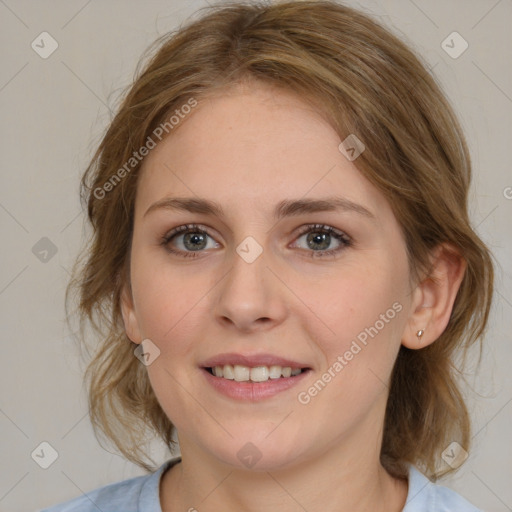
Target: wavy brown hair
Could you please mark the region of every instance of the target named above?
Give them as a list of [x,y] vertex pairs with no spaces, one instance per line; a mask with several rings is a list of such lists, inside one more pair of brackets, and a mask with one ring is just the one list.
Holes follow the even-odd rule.
[[468,264],[446,329],[434,343],[417,351],[401,347],[391,376],[380,461],[392,476],[405,477],[407,463],[414,463],[434,479],[452,470],[441,462],[440,453],[454,440],[469,451],[470,419],[460,388],[461,370],[453,361],[475,343],[485,331],[493,293],[493,262],[490,253],[471,226],[467,206],[471,174],[470,156],[460,125],[440,87],[420,59],[402,41],[365,14],[332,1],[287,1],[274,3],[238,2],[210,7],[196,19],[157,40],[141,62],[82,179],[81,196],[93,231],[82,256],[76,261],[66,295],[66,304],[75,290],[80,321],[80,340],[85,343],[85,326],[94,326],[93,354],[85,372],[91,419],[97,437],[100,432],[113,442],[127,459],[151,472],[156,468],[144,449],[150,432],[170,447],[174,427],[156,400],[146,370],[133,353],[136,346],[125,334],[120,307],[122,285],[129,285],[129,259],[137,184],[142,162],[112,181],[119,169],[144,145],[157,127],[192,98],[199,102],[213,94],[226,94],[229,87],[244,81],[258,81],[293,92],[314,105],[343,139],[354,133],[367,147],[354,163],[367,179],[386,196],[404,233],[413,281],[428,274],[428,256],[437,245],[446,242],[456,247]]

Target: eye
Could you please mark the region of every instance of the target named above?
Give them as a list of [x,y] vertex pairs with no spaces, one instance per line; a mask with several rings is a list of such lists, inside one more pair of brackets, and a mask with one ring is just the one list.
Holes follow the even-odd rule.
[[[298,239],[307,234],[306,241],[307,249],[313,249],[310,253],[311,257],[322,257],[334,255],[339,252],[352,245],[352,240],[344,233],[335,229],[334,227],[318,224],[304,226],[304,227],[300,233]],[[330,246],[333,239],[337,242],[338,246],[333,249],[326,249]]]
[[[190,224],[177,227],[163,237],[162,242],[161,242],[168,252],[184,257],[197,257],[197,253],[207,248],[213,248],[207,246],[208,238],[211,238],[206,231],[202,229],[196,224]],[[177,243],[178,246],[182,246],[177,250],[172,248],[171,242],[175,243],[175,239],[179,240],[181,237],[182,239],[181,243]]]

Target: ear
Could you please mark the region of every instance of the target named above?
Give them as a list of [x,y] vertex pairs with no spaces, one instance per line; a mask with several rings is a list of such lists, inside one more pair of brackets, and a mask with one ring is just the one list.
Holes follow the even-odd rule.
[[[434,249],[431,259],[431,271],[417,286],[413,292],[412,310],[402,337],[402,343],[406,348],[417,349],[422,348],[434,342],[445,330],[450,318],[454,302],[467,266],[466,262],[457,249],[450,244],[441,244]],[[416,335],[420,330],[424,331],[420,338]]]
[[135,313],[131,288],[128,284],[124,284],[122,288],[120,300],[121,310],[126,334],[130,340],[136,343],[141,343],[142,339],[138,322]]

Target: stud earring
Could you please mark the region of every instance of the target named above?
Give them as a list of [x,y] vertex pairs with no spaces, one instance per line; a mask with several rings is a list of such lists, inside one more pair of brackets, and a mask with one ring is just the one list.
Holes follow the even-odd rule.
[[422,329],[417,331],[416,335],[418,338],[419,342],[421,342],[421,337],[423,336],[424,332],[424,330]]

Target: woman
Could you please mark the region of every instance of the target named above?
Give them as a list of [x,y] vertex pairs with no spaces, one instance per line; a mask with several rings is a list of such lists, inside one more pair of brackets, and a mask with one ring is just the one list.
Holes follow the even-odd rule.
[[[328,1],[237,4],[216,7],[197,20],[158,41],[158,50],[129,90],[81,182],[93,231],[90,250],[76,270],[81,315],[95,324],[102,338],[87,372],[93,426],[112,440],[126,457],[152,474],[112,484],[47,511],[131,510],[158,511],[305,510],[310,511],[478,511],[456,492],[429,482],[459,467],[468,454],[470,435],[469,416],[457,383],[453,357],[473,344],[485,330],[492,297],[493,269],[489,251],[471,228],[466,207],[471,168],[465,140],[452,109],[418,58],[393,35],[356,10]],[[147,438],[147,426],[169,446],[176,432],[181,455],[156,468],[148,465],[142,444]]]

